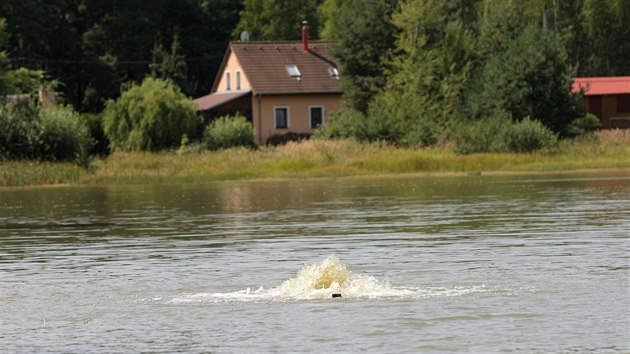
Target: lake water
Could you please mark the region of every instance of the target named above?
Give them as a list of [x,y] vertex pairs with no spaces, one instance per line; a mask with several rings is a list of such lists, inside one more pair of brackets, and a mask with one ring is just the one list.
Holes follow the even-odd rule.
[[7,353],[36,352],[408,352],[514,352],[537,353],[630,352],[630,176],[622,173],[495,177],[423,177],[241,182],[226,182],[203,185],[150,185],[6,189],[0,191],[0,351]]

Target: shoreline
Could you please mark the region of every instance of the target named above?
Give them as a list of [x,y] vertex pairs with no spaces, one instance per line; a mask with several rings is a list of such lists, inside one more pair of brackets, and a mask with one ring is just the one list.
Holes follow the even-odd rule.
[[349,140],[311,140],[274,147],[263,147],[256,149],[237,148],[215,151],[188,151],[184,150],[161,152],[116,152],[103,159],[94,159],[87,169],[67,162],[0,161],[0,189],[36,186],[45,187],[98,185],[149,184],[193,184],[223,181],[287,180],[357,178],[497,176],[611,173],[630,176],[630,132],[603,132],[593,139],[585,139],[568,142],[552,151],[539,151],[528,153],[481,153],[465,155],[456,154],[448,147],[437,147],[420,149],[399,147],[378,143],[361,143]]
[[620,178],[630,179],[630,168],[602,168],[597,169],[556,170],[540,171],[485,171],[481,173],[447,172],[421,172],[353,175],[335,176],[286,177],[262,177],[246,179],[235,179],[209,180],[193,182],[180,182],[176,180],[168,181],[148,181],[124,183],[117,182],[107,183],[79,183],[37,184],[8,186],[4,185],[0,186],[0,192],[4,191],[34,189],[47,189],[81,187],[116,186],[151,185],[188,184],[239,183],[263,183],[268,182],[272,183],[310,180],[320,182],[330,180],[359,180],[382,179],[440,178],[471,178],[531,176],[559,176],[563,175],[575,177],[579,176],[592,177],[599,175],[614,179]]
[[296,176],[263,176],[248,178],[220,179],[206,178],[196,178],[192,181],[187,177],[180,177],[168,178],[158,177],[154,178],[145,176],[141,178],[108,179],[107,181],[93,181],[89,178],[78,183],[57,183],[14,185],[0,185],[0,191],[27,189],[40,189],[78,187],[103,186],[146,185],[195,184],[230,183],[285,182],[311,180],[315,181],[338,180],[400,179],[419,178],[427,178],[504,177],[529,176],[593,176],[600,175],[612,178],[630,178],[630,168],[606,167],[604,168],[574,169],[542,170],[491,170],[476,172],[451,172],[435,171],[384,173],[372,173],[337,175],[332,174],[326,175],[321,174]]

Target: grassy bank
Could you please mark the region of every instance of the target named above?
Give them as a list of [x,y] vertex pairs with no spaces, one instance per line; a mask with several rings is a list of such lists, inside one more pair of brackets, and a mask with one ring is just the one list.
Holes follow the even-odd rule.
[[472,174],[494,172],[535,172],[603,169],[630,169],[630,131],[601,131],[593,135],[570,142],[563,142],[555,150],[521,154],[488,153],[465,155],[455,154],[450,147],[423,149],[398,148],[382,144],[365,144],[352,141],[325,141],[315,140],[289,144],[275,148],[267,147],[256,150],[237,149],[209,152],[115,153],[106,159],[94,161],[90,169],[86,170],[70,164],[15,162],[0,162],[0,186],[58,184],[160,183],[164,182],[181,183],[190,183],[220,180],[270,178],[299,178],[412,173],[437,173]]
[[75,164],[68,163],[35,162],[29,161],[5,161],[0,163],[0,187],[13,186],[46,185],[71,184],[77,184],[89,174],[87,170]]

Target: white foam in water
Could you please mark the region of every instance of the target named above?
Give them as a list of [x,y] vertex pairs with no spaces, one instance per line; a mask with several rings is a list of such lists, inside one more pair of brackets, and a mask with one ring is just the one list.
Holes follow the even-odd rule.
[[416,298],[438,296],[459,296],[479,292],[501,292],[506,290],[487,288],[483,285],[479,286],[446,288],[442,287],[413,288],[403,287],[392,287],[387,280],[380,280],[368,275],[356,274],[349,270],[339,260],[333,253],[318,263],[306,265],[297,273],[296,277],[285,280],[279,286],[269,289],[261,287],[256,290],[247,289],[228,293],[202,293],[179,296],[172,299],[170,303],[188,303],[229,301],[246,302],[291,301],[299,300],[330,299],[333,294],[341,294],[342,298],[356,299],[361,298],[369,299],[378,298]]

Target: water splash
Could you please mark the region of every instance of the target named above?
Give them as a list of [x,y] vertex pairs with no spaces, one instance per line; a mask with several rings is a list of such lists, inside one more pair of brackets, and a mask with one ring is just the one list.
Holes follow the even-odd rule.
[[276,287],[268,289],[261,287],[256,290],[247,289],[228,293],[202,293],[185,295],[174,298],[168,302],[175,303],[232,301],[252,302],[295,301],[300,300],[331,299],[333,294],[341,294],[342,298],[358,299],[389,298],[423,298],[435,296],[459,296],[471,293],[505,291],[500,289],[487,288],[483,285],[467,288],[457,287],[453,288],[433,287],[424,288],[392,287],[387,279],[381,280],[369,275],[355,273],[349,270],[340,261],[336,255],[332,254],[321,261],[313,264],[308,264],[298,271],[295,277],[286,280]]
[[354,273],[346,268],[333,253],[318,263],[306,265],[297,273],[296,277],[288,279],[275,288],[269,290],[269,294],[273,294],[273,297],[303,299],[310,299],[331,298],[333,294],[340,294],[346,298],[357,298],[361,297],[370,298],[377,297],[398,296],[411,293],[410,291],[393,288],[387,280],[378,280],[372,276]]

